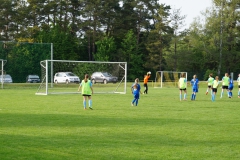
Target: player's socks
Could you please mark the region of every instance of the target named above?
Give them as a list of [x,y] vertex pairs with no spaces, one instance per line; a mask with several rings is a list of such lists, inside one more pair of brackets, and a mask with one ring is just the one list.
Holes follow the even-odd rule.
[[86,107],[86,100],[84,100],[83,102],[84,110]]
[[136,99],[136,107],[138,104],[138,99]]
[[185,100],[187,96],[187,95],[185,92],[184,97]]
[[89,103],[89,107],[92,108],[92,100],[90,98]]
[[194,94],[192,94],[191,99],[192,100],[194,100]]
[[196,94],[194,94],[194,101],[196,98]]
[[223,90],[221,93],[221,99],[223,95]]
[[182,100],[182,94],[180,94],[180,100]]
[[136,100],[137,99],[133,99],[132,102],[132,104],[134,104]]
[[214,95],[212,94],[211,100],[214,101]]
[[213,94],[213,101],[215,101],[215,94]]

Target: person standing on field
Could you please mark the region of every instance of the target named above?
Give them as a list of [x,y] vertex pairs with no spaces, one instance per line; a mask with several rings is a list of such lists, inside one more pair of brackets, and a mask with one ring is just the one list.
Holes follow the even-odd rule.
[[144,87],[145,89],[143,94],[147,94],[148,92],[148,83],[147,85],[148,81],[149,77],[150,79],[151,73],[150,71],[146,73],[148,74],[144,76]]
[[228,73],[225,73],[225,75],[222,79],[222,88],[221,97],[219,98],[222,98],[224,91],[225,88],[228,94],[228,98],[229,97],[229,93],[228,88],[230,81],[230,79]]
[[207,81],[208,85],[206,93],[207,96],[209,90],[211,90],[211,96],[212,94],[212,87],[214,79],[212,76],[213,76],[211,72],[209,75],[209,77]]
[[88,101],[89,109],[93,110],[91,109],[93,109],[92,106],[92,102],[91,95],[93,94],[93,90],[91,81],[89,79],[89,75],[87,74],[85,74],[85,77],[80,84],[80,85],[78,89],[79,92],[82,87],[83,104],[84,108],[85,111],[86,109],[86,102],[88,97]]
[[219,77],[217,76],[216,76],[212,86],[212,93],[213,91],[212,96],[212,101],[214,102],[215,101],[215,97],[217,92],[217,89],[219,85],[219,79],[218,81]]
[[182,91],[184,91],[184,99],[182,100],[186,100],[187,94],[187,88],[186,90],[187,85],[187,81],[185,77],[185,73],[181,73],[180,78],[178,84],[178,85],[180,92],[180,102],[182,99]]
[[190,81],[192,86],[192,95],[191,100],[195,100],[196,96],[197,91],[198,93],[199,84],[199,80],[198,80],[196,75],[193,75],[193,79]]
[[237,81],[239,90],[238,91],[238,98],[240,98],[240,75],[239,73]]
[[229,82],[228,91],[229,95],[228,93],[229,98],[232,98],[233,95],[232,94],[233,87],[234,87],[233,80],[230,75],[229,78],[230,79]]
[[139,84],[139,80],[137,77],[135,80],[135,83],[132,85],[131,90],[134,97],[134,98],[131,103],[132,106],[134,106],[134,102],[136,107],[138,105],[138,101],[140,97],[140,92],[142,94],[141,90],[141,86]]

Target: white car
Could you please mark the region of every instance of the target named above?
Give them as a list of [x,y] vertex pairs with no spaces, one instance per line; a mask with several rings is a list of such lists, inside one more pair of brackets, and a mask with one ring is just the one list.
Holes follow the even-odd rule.
[[72,83],[80,83],[80,78],[73,73],[71,72],[59,72],[55,74],[54,79],[54,83],[67,83],[65,84]]
[[13,81],[12,82],[12,77],[8,74],[4,75],[2,76],[1,74],[0,76],[0,83],[2,83],[2,79],[4,83],[12,83]]

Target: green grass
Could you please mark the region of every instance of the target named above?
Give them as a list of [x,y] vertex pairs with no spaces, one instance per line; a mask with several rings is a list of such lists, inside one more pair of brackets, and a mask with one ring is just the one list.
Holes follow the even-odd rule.
[[202,159],[207,160],[236,159],[240,159],[240,109],[239,105],[240,99],[236,98],[237,90],[236,86],[233,91],[234,98],[229,99],[225,93],[223,98],[220,100],[220,88],[217,94],[216,102],[211,102],[210,95],[205,95],[205,83],[204,88],[200,88],[195,101],[189,101],[191,89],[188,87],[188,101],[179,101],[179,91],[175,88],[155,89],[149,86],[149,94],[145,95],[141,95],[138,108],[130,105],[132,98],[129,89],[127,94],[97,94],[93,95],[93,106],[94,110],[83,110],[82,101],[82,96],[78,94],[54,95],[43,96],[35,95],[35,93],[39,84],[8,84],[4,89],[0,89],[1,100],[0,111],[0,156],[1,160],[14,159],[37,159],[52,160],[65,159],[112,160],[137,160],[142,159],[146,160],[159,159],[164,160],[168,159],[197,160]]

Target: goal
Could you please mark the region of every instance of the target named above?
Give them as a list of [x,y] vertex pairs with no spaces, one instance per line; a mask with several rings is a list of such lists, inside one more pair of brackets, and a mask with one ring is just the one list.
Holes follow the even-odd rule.
[[[39,87],[35,95],[61,94],[80,94],[82,91],[78,92],[79,83],[84,79],[85,74],[88,74],[93,83],[93,89],[94,93],[119,93],[126,94],[127,74],[127,62],[111,62],[89,61],[81,61],[59,60],[45,60],[40,62],[41,68],[41,82]],[[71,81],[64,79],[67,77],[63,76],[63,82],[59,77],[55,78],[55,74],[60,72],[71,72],[81,79],[76,81],[72,81],[74,83],[68,83]],[[99,73],[107,74],[108,77],[101,76],[97,77],[93,80],[91,79],[91,75],[96,72]],[[111,81],[111,76],[118,80]]]
[[154,86],[154,88],[172,87],[176,87],[176,88],[178,87],[178,83],[181,73],[185,73],[187,79],[187,72],[181,72],[165,71],[157,71],[156,74]]

